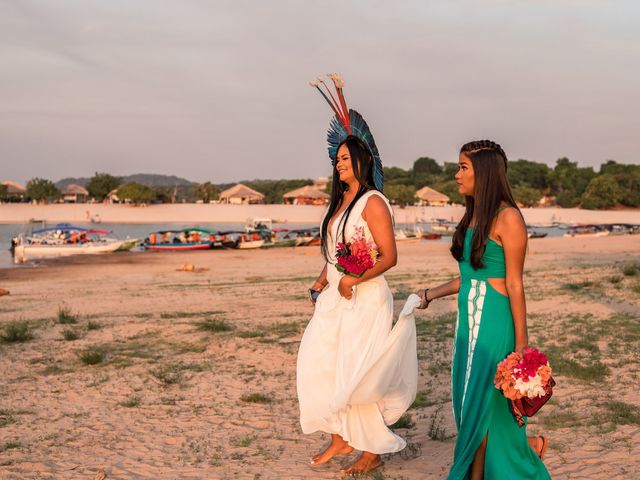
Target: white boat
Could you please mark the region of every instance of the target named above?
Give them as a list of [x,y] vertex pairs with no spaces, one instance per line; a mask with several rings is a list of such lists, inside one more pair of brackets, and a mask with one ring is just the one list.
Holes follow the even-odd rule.
[[116,251],[126,243],[122,240],[110,239],[103,236],[111,232],[105,230],[91,229],[76,227],[66,224],[60,224],[56,226],[33,231],[30,236],[20,235],[12,240],[12,247],[15,263],[22,263],[30,259],[59,257],[82,254],[89,254],[110,253]]
[[115,240],[114,241],[101,243],[96,242],[92,242],[84,244],[61,244],[57,245],[45,244],[19,244],[14,247],[14,261],[17,263],[22,263],[28,260],[36,258],[46,258],[66,256],[82,254],[89,254],[110,253],[119,249],[125,241]]
[[265,243],[266,242],[263,239],[259,240],[254,240],[242,241],[238,243],[237,248],[240,249],[254,249],[262,247]]

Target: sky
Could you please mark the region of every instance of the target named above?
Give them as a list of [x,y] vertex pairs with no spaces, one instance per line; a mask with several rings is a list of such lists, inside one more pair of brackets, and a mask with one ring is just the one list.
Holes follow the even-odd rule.
[[438,1],[184,0],[0,0],[0,180],[26,181],[36,176],[55,180],[104,172],[115,174],[154,173],[182,176],[193,181],[231,182],[244,179],[314,178],[331,174],[325,138],[332,111],[307,82],[320,74],[339,72],[344,76],[347,103],[362,114],[372,128],[384,165],[409,168],[417,158],[424,156],[455,163],[460,146],[471,139],[490,138],[500,143],[511,159],[523,158],[552,165],[564,155],[584,166],[598,166],[609,158],[624,163],[640,163],[638,107],[640,103],[640,2],[629,0],[529,0]]

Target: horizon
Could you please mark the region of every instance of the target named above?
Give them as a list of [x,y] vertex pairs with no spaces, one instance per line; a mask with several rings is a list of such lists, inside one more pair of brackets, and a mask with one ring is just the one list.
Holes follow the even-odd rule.
[[[258,178],[248,179],[250,178],[234,179],[227,181],[216,181],[212,179],[197,180],[193,180],[175,173],[162,173],[140,172],[125,174],[115,174],[111,172],[98,171],[90,175],[79,175],[66,176],[59,179],[49,178],[36,175],[23,182],[10,178],[0,178],[0,182],[11,181],[25,186],[28,181],[32,178],[41,178],[50,180],[55,184],[68,180],[89,180],[97,173],[105,173],[117,177],[129,177],[143,175],[169,177],[173,177],[190,182],[194,184],[199,184],[209,182],[215,185],[219,185],[267,181],[290,180],[315,180],[321,178],[326,178],[331,179],[331,171],[326,175],[321,175],[313,177],[297,177],[285,178],[287,177]],[[615,159],[609,159],[596,166],[586,165],[582,165],[577,161],[577,168],[592,168],[598,174],[602,165]],[[413,163],[408,167],[404,167],[396,165],[383,165],[389,168],[401,168],[404,170],[409,170],[413,168]],[[515,160],[509,160],[510,162],[523,160],[535,163],[545,163],[523,158],[519,158]],[[569,161],[574,162],[571,158],[565,157],[559,157],[553,165],[545,164],[553,170],[557,160],[564,158],[568,158]],[[441,167],[446,163],[453,163],[451,162],[441,162],[434,158]],[[631,162],[625,165],[636,165],[640,164]],[[434,157],[423,156],[424,157],[432,158]],[[616,162],[620,164],[625,164],[621,162]]]
[[627,0],[609,4],[591,0],[546,0],[532,4],[494,0],[483,2],[406,2],[396,5],[360,1],[302,4],[293,0],[277,0],[265,4],[244,0],[204,3],[193,1],[120,3],[65,0],[51,4],[36,2],[6,2],[0,5],[0,73],[4,81],[0,96],[0,154],[3,177],[22,183],[35,176],[66,178],[84,169],[87,174],[104,171],[120,176],[142,171],[227,183],[251,176],[258,178],[315,178],[330,173],[325,137],[332,112],[307,81],[333,70],[344,74],[347,104],[364,115],[375,136],[384,164],[406,169],[426,150],[439,162],[456,162],[458,147],[473,138],[490,138],[501,144],[510,158],[524,158],[551,166],[563,155],[583,166],[597,167],[610,159],[626,164],[640,164],[635,145],[636,105],[640,103],[640,4]]

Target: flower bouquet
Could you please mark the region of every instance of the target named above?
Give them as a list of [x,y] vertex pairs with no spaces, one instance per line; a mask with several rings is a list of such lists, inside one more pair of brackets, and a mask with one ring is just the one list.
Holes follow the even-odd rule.
[[365,271],[373,267],[378,259],[378,253],[377,246],[373,243],[366,240],[363,227],[359,227],[350,241],[346,243],[338,242],[336,254],[336,266],[337,270],[347,275],[357,277],[361,277]]
[[498,364],[494,380],[494,384],[510,402],[511,411],[520,427],[524,425],[523,416],[531,417],[548,401],[552,394],[552,389],[555,384],[547,357],[536,349],[528,347],[523,350],[523,354],[514,351]]

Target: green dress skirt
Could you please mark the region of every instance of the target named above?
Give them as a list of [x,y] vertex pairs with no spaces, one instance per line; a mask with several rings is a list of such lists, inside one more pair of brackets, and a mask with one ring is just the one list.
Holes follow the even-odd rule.
[[526,426],[519,428],[509,409],[508,401],[494,385],[494,377],[498,363],[514,350],[515,338],[509,298],[493,288],[489,282],[488,278],[505,278],[504,253],[501,246],[492,240],[488,242],[483,259],[484,267],[475,271],[467,260],[470,256],[471,229],[467,229],[463,258],[460,262],[461,281],[458,301],[458,309],[452,367],[452,401],[455,420],[458,431],[454,454],[454,460],[448,479],[467,479],[474,456],[485,436],[487,437],[484,478],[488,480],[550,479],[550,475],[542,462],[530,447],[527,439]]

